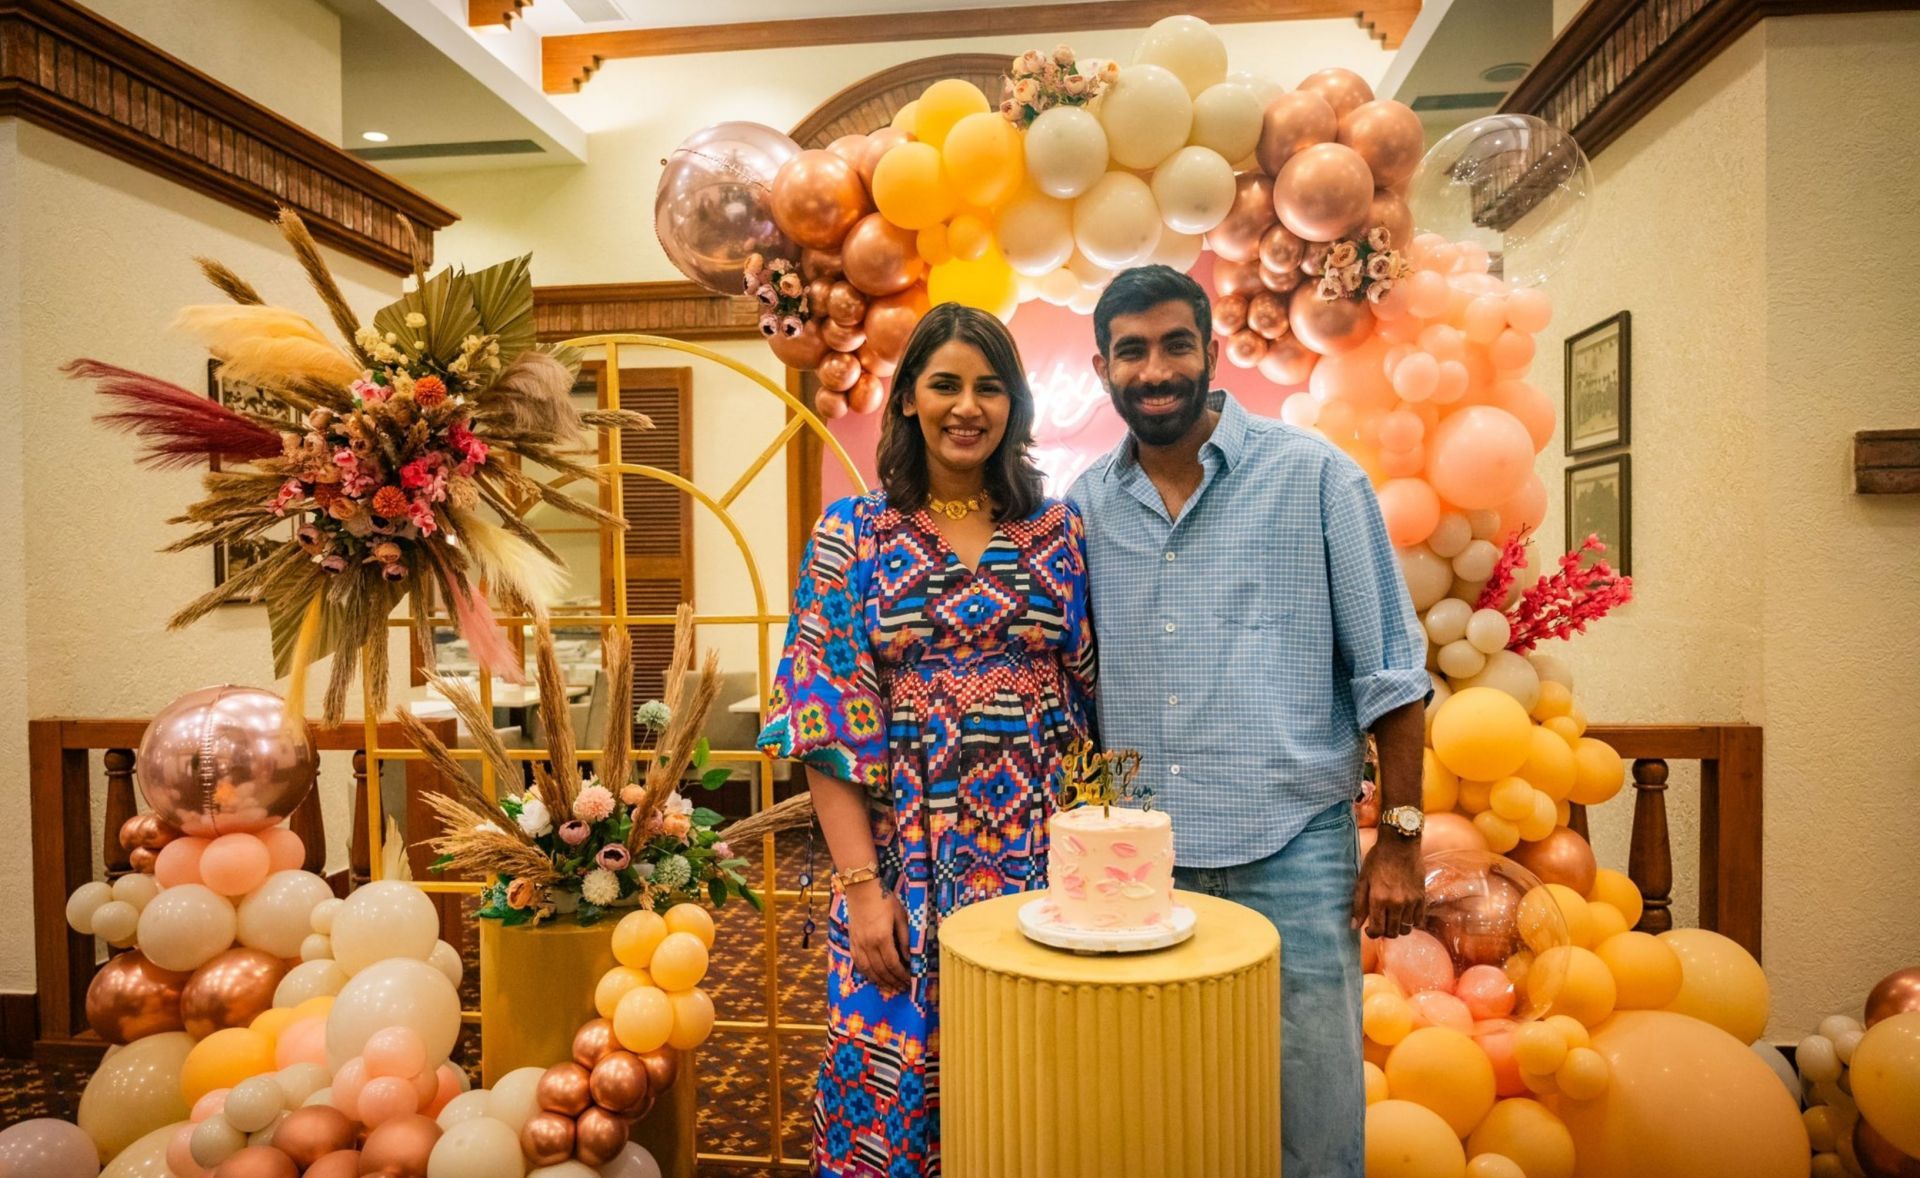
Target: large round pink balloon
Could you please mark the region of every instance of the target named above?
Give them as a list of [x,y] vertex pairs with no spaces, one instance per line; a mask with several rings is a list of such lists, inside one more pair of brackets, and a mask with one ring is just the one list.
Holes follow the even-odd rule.
[[783,165],[800,154],[799,144],[780,131],[753,122],[726,122],[707,127],[684,140],[669,156],[656,189],[655,234],[671,262],[690,279],[725,295],[741,295],[744,263],[752,253],[797,258],[800,249],[779,228],[772,215],[771,192],[773,179]]
[[283,700],[271,692],[249,687],[219,686],[200,689],[177,699],[156,716],[144,734],[137,754],[136,771],[140,791],[155,814],[193,836],[205,838],[266,829],[291,814],[315,783],[317,757],[304,727],[288,725]]
[[1531,437],[1523,424],[1507,411],[1480,404],[1456,410],[1442,419],[1428,441],[1427,480],[1444,500],[1455,506],[1471,510],[1498,508],[1520,491],[1532,470],[1533,450]]

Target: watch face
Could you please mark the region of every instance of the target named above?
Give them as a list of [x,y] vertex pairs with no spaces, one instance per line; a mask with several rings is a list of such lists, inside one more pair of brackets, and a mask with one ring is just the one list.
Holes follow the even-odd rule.
[[1393,825],[1404,834],[1412,834],[1420,828],[1421,824],[1420,815],[1405,809],[1396,811],[1392,818]]

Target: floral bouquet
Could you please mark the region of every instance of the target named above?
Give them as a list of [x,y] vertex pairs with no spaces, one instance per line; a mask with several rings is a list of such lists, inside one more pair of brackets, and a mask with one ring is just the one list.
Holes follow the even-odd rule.
[[1084,74],[1079,70],[1074,51],[1063,43],[1048,56],[1032,49],[1013,61],[1009,73],[1003,80],[1003,98],[999,109],[1004,118],[1019,126],[1029,125],[1044,111],[1055,106],[1083,106],[1091,102],[1118,76],[1118,65],[1107,61],[1096,71]]
[[[693,651],[691,609],[682,605],[666,679],[674,706],[654,700],[633,711],[631,641],[624,628],[611,628],[605,641],[611,703],[598,775],[581,777],[551,632],[544,621],[536,623],[541,715],[549,734],[551,762],[534,766],[534,789],[492,801],[474,784],[440,742],[403,708],[397,718],[455,790],[425,795],[447,826],[429,845],[440,855],[432,867],[490,877],[478,915],[512,927],[571,913],[583,924],[595,924],[610,906],[644,906],[659,911],[704,897],[718,907],[736,893],[758,908],[761,901],[740,873],[746,867],[717,828],[723,816],[694,803],[679,791],[689,774],[705,790],[717,789],[728,778],[728,769],[709,766],[707,742],[700,736],[719,687],[717,658],[709,651],[697,689],[687,686]],[[434,678],[504,782],[517,782],[521,776],[492,732],[488,715],[465,684]],[[633,781],[633,725],[638,724],[655,746],[644,776]]]
[[767,259],[755,252],[748,259],[743,271],[743,283],[746,294],[757,299],[762,307],[758,322],[764,337],[793,338],[801,333],[809,317],[809,301],[800,272],[789,259],[778,257]]
[[1396,282],[1410,275],[1413,269],[1410,261],[1399,251],[1391,248],[1390,234],[1385,227],[1375,226],[1362,239],[1333,242],[1327,249],[1321,267],[1317,295],[1323,301],[1363,297],[1376,306],[1392,290]]
[[202,270],[235,304],[184,308],[176,324],[206,342],[226,378],[255,385],[277,414],[243,413],[163,380],[91,360],[75,361],[67,371],[92,380],[119,406],[101,420],[141,436],[148,465],[183,468],[220,458],[227,466],[206,476],[205,495],[176,520],[196,529],[168,549],[251,542],[270,543],[268,555],[178,612],[170,625],[184,627],[226,602],[265,600],[279,675],[290,675],[289,715],[301,716],[306,666],[327,654],[335,655],[324,711],[329,723],[339,720],[359,656],[368,660],[373,708],[385,708],[387,617],[403,598],[412,596],[417,649],[430,660],[432,602],[443,599],[484,669],[517,679],[520,667],[496,625],[486,587],[538,614],[567,581],[558,556],[520,517],[536,501],[618,527],[620,520],[522,472],[533,463],[594,485],[602,475],[579,459],[590,453],[584,428],[649,428],[638,413],[576,411],[571,401],[577,358],[535,341],[528,257],[474,272],[416,270],[417,288],[361,325],[297,216],[283,211],[279,223],[346,344],[335,344],[305,315],[265,303],[249,284],[217,262],[201,259]]

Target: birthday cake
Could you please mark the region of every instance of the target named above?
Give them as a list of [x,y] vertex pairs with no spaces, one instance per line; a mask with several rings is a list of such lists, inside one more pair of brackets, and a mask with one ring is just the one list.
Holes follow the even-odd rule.
[[1170,817],[1163,812],[1090,805],[1055,813],[1049,821],[1049,898],[1055,923],[1069,927],[1103,931],[1169,927],[1172,915],[1174,851]]

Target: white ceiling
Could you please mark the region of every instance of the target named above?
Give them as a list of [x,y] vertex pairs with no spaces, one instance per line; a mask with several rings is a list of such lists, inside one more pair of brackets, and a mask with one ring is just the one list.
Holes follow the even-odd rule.
[[[1061,0],[932,0],[789,0],[778,5],[762,0],[586,0],[535,0],[520,16],[543,35],[559,35],[627,29],[694,26],[759,21],[890,14],[963,8],[1012,8],[1041,3],[1057,3]],[[1096,0],[1067,0],[1078,4]],[[594,19],[583,19],[582,13],[592,14]]]
[[[1421,14],[1378,88],[1380,94],[1413,106],[1421,115],[1431,142],[1465,122],[1493,113],[1527,68],[1537,61],[1552,41],[1552,0],[1424,0]],[[1505,65],[1515,77],[1497,72]]]

